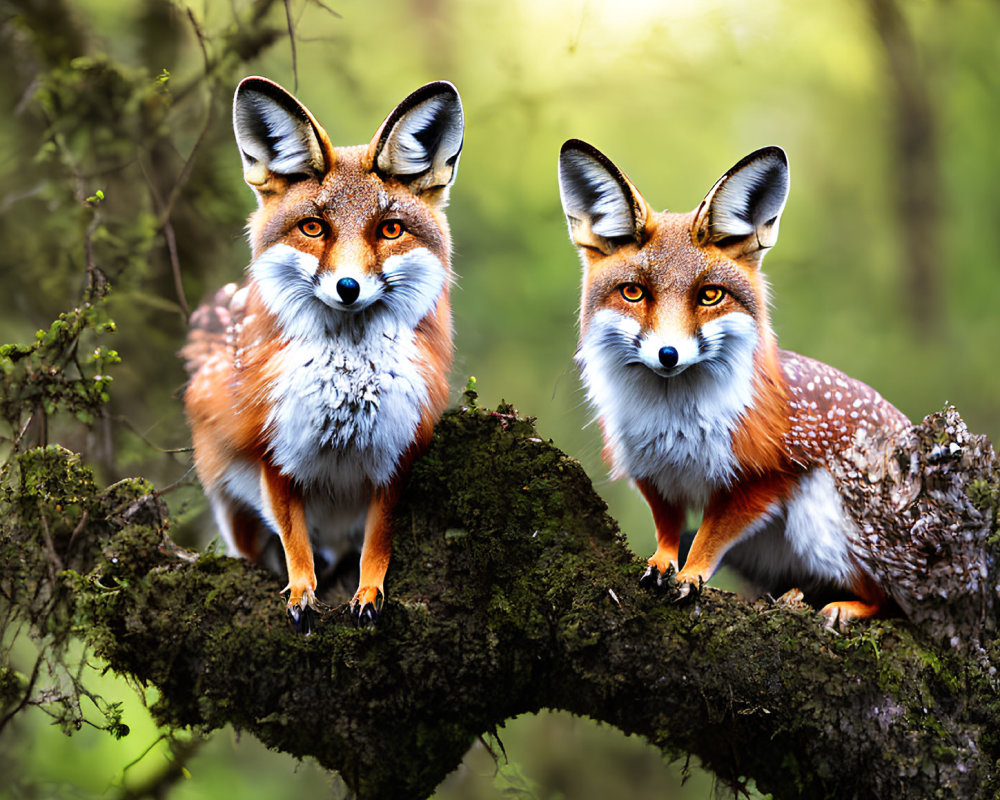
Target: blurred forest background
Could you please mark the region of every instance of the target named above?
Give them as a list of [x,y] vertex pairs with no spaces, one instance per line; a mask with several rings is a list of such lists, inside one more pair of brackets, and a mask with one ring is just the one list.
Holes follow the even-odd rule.
[[[651,516],[636,491],[609,480],[573,365],[580,268],[567,237],[556,185],[556,155],[565,138],[585,138],[612,157],[656,208],[693,209],[721,173],[754,148],[777,143],[789,153],[793,184],[777,247],[764,263],[773,288],[773,323],[783,346],[826,361],[873,385],[914,420],[953,402],[975,432],[1000,435],[1000,313],[1000,147],[1000,5],[972,0],[858,0],[805,4],[789,0],[505,0],[191,0],[8,0],[0,8],[0,342],[27,342],[78,301],[89,282],[111,286],[105,309],[118,328],[93,341],[120,354],[103,417],[48,421],[47,429],[29,432],[81,452],[104,481],[141,474],[166,489],[178,542],[203,548],[216,534],[194,477],[180,396],[186,378],[175,354],[184,341],[187,314],[207,292],[239,276],[249,256],[241,230],[254,201],[243,180],[228,116],[234,84],[247,73],[269,76],[299,96],[339,145],[367,142],[394,104],[427,80],[449,78],[466,104],[466,143],[450,209],[459,287],[453,297],[457,344],[454,397],[472,374],[485,404],[509,400],[587,469],[638,553],[654,549]],[[40,703],[0,734],[0,797],[232,797],[339,796],[338,779],[226,731],[207,738],[156,731],[134,688],[85,664],[90,690],[121,705],[130,734],[120,741],[90,725],[66,738]],[[693,764],[663,767],[658,752],[613,730],[551,713],[512,721],[499,733],[508,757],[496,765],[480,743],[439,791],[439,798],[653,798],[712,797],[713,781]],[[19,669],[30,670],[35,646],[8,629],[1,646]]]

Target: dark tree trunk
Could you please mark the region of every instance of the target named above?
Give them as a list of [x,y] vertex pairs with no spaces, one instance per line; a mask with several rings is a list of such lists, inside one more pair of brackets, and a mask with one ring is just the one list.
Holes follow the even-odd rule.
[[892,168],[892,183],[895,187],[896,216],[902,247],[900,269],[906,303],[905,310],[916,335],[929,339],[943,333],[946,304],[943,297],[941,231],[943,188],[938,143],[937,116],[925,65],[897,0],[867,0],[874,28],[884,52],[890,85],[891,113],[894,126]]

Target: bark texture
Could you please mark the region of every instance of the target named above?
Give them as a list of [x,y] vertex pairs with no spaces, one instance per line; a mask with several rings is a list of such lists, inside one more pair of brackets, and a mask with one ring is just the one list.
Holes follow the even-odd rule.
[[[554,708],[589,716],[649,739],[670,758],[692,753],[734,786],[749,777],[777,798],[988,798],[999,792],[1000,715],[991,624],[966,635],[953,625],[927,630],[901,619],[858,624],[845,631],[826,630],[814,609],[793,602],[747,601],[709,587],[689,602],[674,603],[672,583],[659,594],[637,588],[644,565],[631,553],[583,470],[507,407],[490,412],[468,406],[446,413],[398,511],[394,554],[387,579],[388,598],[375,629],[355,628],[345,607],[331,608],[310,637],[296,636],[285,619],[280,579],[244,561],[180,550],[169,541],[165,510],[146,484],[132,480],[100,491],[70,453],[53,447],[20,456],[6,499],[17,514],[62,503],[66,518],[4,528],[4,593],[13,600],[59,597],[80,631],[112,668],[159,690],[153,713],[161,723],[209,730],[230,723],[280,750],[313,757],[338,772],[360,798],[424,798],[455,767],[478,735],[523,712]],[[948,501],[969,514],[964,499],[983,516],[971,546],[992,553],[997,487],[993,450],[970,466],[945,443],[966,492]],[[939,440],[960,419],[952,412],[931,416],[916,429],[918,442]],[[23,555],[47,548],[29,537],[47,537],[63,571],[52,572],[49,557],[26,562]],[[991,602],[997,595],[992,555],[981,559]],[[939,468],[932,485],[917,487],[911,505],[951,478]],[[972,625],[965,610],[956,625]]]

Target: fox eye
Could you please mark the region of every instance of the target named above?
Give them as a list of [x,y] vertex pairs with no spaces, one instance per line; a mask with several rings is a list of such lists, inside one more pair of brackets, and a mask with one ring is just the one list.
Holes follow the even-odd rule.
[[697,300],[700,306],[713,306],[719,303],[724,297],[726,293],[725,290],[717,286],[705,286],[700,289]]
[[299,229],[306,237],[315,238],[322,236],[327,230],[327,224],[322,220],[314,217],[301,220],[298,224]]
[[621,296],[627,301],[633,303],[640,301],[646,296],[646,291],[642,286],[636,283],[627,283],[620,287]]
[[379,237],[384,239],[391,240],[399,238],[404,233],[405,229],[401,221],[396,219],[384,220],[379,225],[377,231]]

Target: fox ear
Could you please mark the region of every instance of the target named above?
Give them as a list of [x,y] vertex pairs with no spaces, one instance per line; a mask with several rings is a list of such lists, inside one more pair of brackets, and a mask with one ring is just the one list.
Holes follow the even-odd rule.
[[780,219],[789,191],[789,170],[786,155],[781,148],[773,146],[760,149],[745,157],[719,179],[698,208],[692,228],[692,236],[698,246],[710,244],[733,252],[734,257],[759,263],[767,249],[776,244]]
[[559,160],[559,183],[562,206],[568,222],[571,240],[578,246],[596,249],[607,256],[628,242],[638,242],[645,227],[647,215],[646,203],[621,171],[603,153],[581,140],[570,139],[562,145]]
[[461,100],[455,87],[445,80],[426,84],[403,100],[385,120],[372,141],[372,163],[375,170],[384,176],[392,177],[406,184],[415,193],[447,189],[455,179],[464,139],[464,116]]
[[324,175],[332,164],[332,155],[327,135],[307,109],[279,85],[262,77],[248,77],[239,84],[234,97],[233,117],[234,129],[244,167],[244,177],[248,184],[262,192],[272,176],[282,176],[289,179]]

